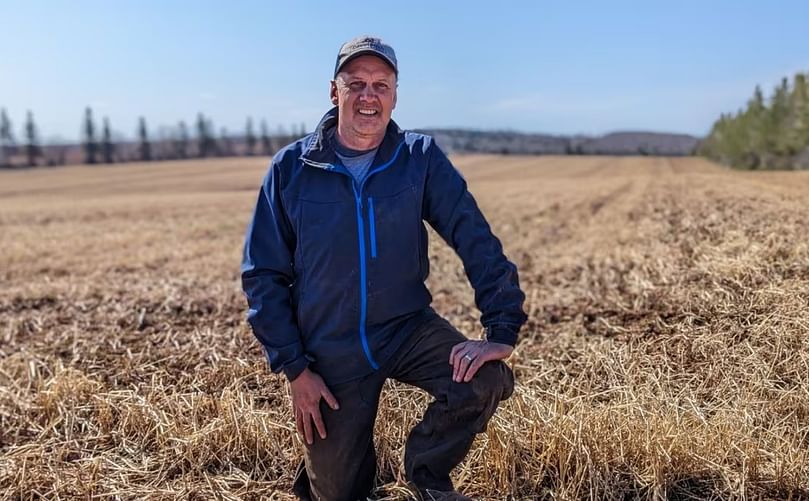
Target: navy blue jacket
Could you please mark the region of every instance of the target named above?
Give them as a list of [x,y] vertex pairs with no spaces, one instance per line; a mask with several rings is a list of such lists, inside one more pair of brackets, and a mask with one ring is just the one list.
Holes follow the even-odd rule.
[[325,132],[337,123],[336,107],[323,117],[315,132],[283,148],[275,155],[258,195],[255,211],[246,235],[241,271],[243,288],[249,304],[248,320],[266,352],[273,372],[283,371],[291,381],[308,365],[331,385],[367,375],[381,366],[416,327],[436,314],[430,307],[432,298],[424,283],[429,273],[428,235],[423,221],[427,221],[462,258],[489,341],[515,345],[519,329],[526,319],[522,306],[525,296],[519,287],[516,267],[510,263],[468,189],[465,181],[430,136],[400,130],[392,119],[365,181],[359,185],[337,158]]

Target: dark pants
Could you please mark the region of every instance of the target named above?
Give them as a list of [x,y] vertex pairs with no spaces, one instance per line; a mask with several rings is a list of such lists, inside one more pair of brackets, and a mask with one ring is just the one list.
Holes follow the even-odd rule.
[[452,367],[449,363],[449,355],[453,345],[468,340],[444,319],[436,318],[417,329],[389,362],[378,371],[362,379],[329,387],[341,406],[335,412],[321,401],[321,410],[328,437],[322,441],[316,434],[313,445],[306,447],[305,458],[298,470],[293,491],[302,499],[326,501],[366,499],[373,487],[376,471],[373,431],[381,390],[386,379],[390,378],[422,388],[435,398],[428,406],[421,421],[412,429],[407,440],[405,454],[405,470],[407,478],[420,490],[429,489],[446,491],[454,489],[449,477],[450,471],[461,462],[469,450],[476,434],[484,431],[499,402],[511,396],[514,383],[512,371],[501,361],[486,362],[469,383],[457,383],[452,380]]

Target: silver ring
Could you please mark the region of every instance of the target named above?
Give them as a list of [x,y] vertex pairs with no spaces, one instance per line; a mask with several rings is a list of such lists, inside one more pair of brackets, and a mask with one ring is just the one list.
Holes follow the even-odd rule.
[[470,354],[467,354],[462,357],[470,361],[470,362],[474,359],[468,355]]

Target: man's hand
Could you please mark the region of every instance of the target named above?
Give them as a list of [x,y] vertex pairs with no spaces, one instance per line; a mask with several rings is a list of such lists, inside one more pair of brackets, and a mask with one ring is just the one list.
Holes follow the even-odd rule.
[[451,351],[449,362],[453,367],[453,380],[456,382],[469,382],[484,363],[491,360],[501,360],[509,357],[513,351],[513,347],[506,344],[491,342],[484,340],[470,340],[454,345]]
[[326,439],[326,431],[319,405],[322,397],[333,410],[339,410],[339,405],[336,399],[329,390],[321,377],[307,368],[290,383],[292,396],[293,411],[295,415],[296,427],[299,434],[310,446],[313,442],[314,438],[312,426],[313,421],[321,439]]

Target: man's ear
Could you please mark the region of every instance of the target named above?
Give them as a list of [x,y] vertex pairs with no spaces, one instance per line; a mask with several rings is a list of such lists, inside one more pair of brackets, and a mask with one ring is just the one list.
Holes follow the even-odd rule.
[[337,104],[338,106],[338,95],[336,81],[331,79],[330,84],[330,99],[332,104],[336,106]]
[[397,88],[394,88],[394,93],[393,104],[392,109],[395,109],[397,103],[398,95]]

